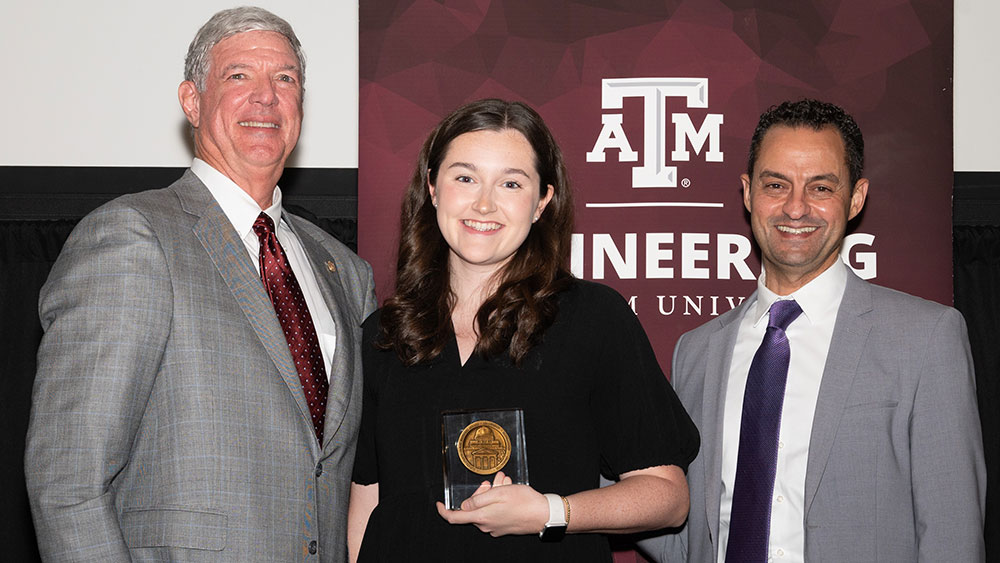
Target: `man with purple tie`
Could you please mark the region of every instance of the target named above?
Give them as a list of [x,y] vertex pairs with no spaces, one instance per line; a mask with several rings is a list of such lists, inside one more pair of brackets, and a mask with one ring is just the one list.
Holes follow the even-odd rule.
[[773,107],[762,115],[751,142],[748,172],[742,176],[743,198],[764,265],[755,293],[737,308],[680,337],[672,363],[672,383],[702,434],[703,448],[688,470],[691,504],[688,521],[682,529],[644,541],[640,546],[659,561],[722,562],[809,561],[983,561],[985,471],[972,365],[964,320],[955,309],[864,282],[840,258],[847,223],[862,211],[870,185],[863,172],[863,137],[854,119],[836,105],[806,99]]

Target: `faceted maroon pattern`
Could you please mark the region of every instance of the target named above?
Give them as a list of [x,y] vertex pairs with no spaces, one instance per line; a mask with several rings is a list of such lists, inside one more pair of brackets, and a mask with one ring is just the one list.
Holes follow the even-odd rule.
[[[465,101],[491,96],[526,101],[540,112],[558,140],[568,166],[576,204],[576,233],[582,234],[584,278],[593,279],[594,234],[607,234],[623,250],[629,233],[636,235],[636,276],[620,280],[605,257],[605,282],[635,301],[635,309],[666,372],[678,335],[725,312],[754,290],[754,283],[731,271],[721,278],[716,265],[723,234],[751,236],[741,197],[739,175],[746,170],[749,141],[760,112],[782,100],[812,97],[840,104],[857,118],[866,139],[866,176],[872,181],[866,208],[851,230],[874,235],[874,245],[855,249],[879,254],[875,282],[949,304],[951,299],[952,88],[951,83],[953,4],[950,0],[714,0],[562,0],[388,0],[360,3],[359,254],[373,264],[380,299],[392,294],[400,201],[425,136],[442,117]],[[618,162],[618,151],[608,149],[606,162],[585,161],[602,129],[602,114],[621,114],[628,139],[642,161],[647,122],[641,98],[626,98],[622,110],[602,109],[602,78],[697,77],[708,79],[708,108],[688,108],[680,98],[668,98],[662,124],[667,130],[666,161],[677,168],[676,188],[632,189],[632,168],[643,162]],[[720,141],[724,162],[710,162],[692,151],[689,162],[673,161],[674,114],[687,114],[694,124],[701,124],[709,113],[724,115]],[[647,275],[647,233],[670,233],[674,239],[661,247],[673,253],[661,265],[673,269],[672,278]],[[603,209],[586,206],[587,202],[722,202],[723,208],[659,208]],[[683,275],[685,255],[709,273],[702,277]],[[746,260],[754,275],[760,271],[756,252]],[[682,233],[704,233],[710,240],[682,239]]]
[[328,392],[328,381],[316,331],[300,287],[276,236],[273,221],[268,215],[262,212],[252,227],[260,241],[260,252],[261,276],[281,325],[297,370],[304,394],[308,403],[317,438],[322,444],[325,410]]

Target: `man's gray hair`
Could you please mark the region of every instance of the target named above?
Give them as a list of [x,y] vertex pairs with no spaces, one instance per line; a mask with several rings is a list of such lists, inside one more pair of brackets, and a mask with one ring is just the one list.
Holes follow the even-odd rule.
[[221,41],[235,34],[252,31],[269,31],[281,34],[288,40],[299,63],[300,84],[304,93],[305,71],[305,58],[301,48],[301,44],[289,23],[276,15],[262,8],[245,6],[220,11],[213,15],[199,30],[190,45],[185,60],[184,79],[192,81],[200,93],[205,90],[207,77],[210,70],[212,48]]

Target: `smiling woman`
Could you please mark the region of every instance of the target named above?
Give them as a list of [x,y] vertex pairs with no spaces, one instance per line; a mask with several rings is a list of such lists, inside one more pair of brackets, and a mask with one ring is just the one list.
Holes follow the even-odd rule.
[[[493,356],[508,352],[518,363],[552,320],[556,296],[572,278],[567,269],[573,222],[573,200],[560,150],[539,115],[526,105],[485,99],[456,110],[439,124],[426,140],[405,195],[401,214],[396,295],[386,302],[384,326],[406,326],[385,340],[409,366],[439,355],[450,338],[452,329],[472,333],[472,315],[476,316],[477,351]],[[458,328],[451,325],[457,308],[464,319]],[[467,296],[478,285],[485,293]]]
[[[551,184],[543,186],[536,170],[534,151],[524,135],[512,128],[501,131],[482,130],[462,134],[452,141],[441,164],[441,172],[430,172],[437,182],[427,184],[433,205],[437,210],[437,221],[442,234],[449,247],[449,269],[452,275],[472,281],[474,285],[483,285],[508,262],[527,237],[532,224],[540,217],[555,191]],[[470,347],[463,351],[463,358],[468,358]],[[475,344],[474,336],[467,344]]]
[[[688,500],[684,469],[698,451],[697,432],[663,375],[641,326],[623,298],[608,287],[574,279],[567,269],[572,228],[572,199],[560,151],[537,112],[518,102],[484,100],[461,107],[442,121],[426,140],[404,199],[395,296],[364,324],[364,405],[348,520],[349,549],[353,561],[611,561],[610,546],[602,533],[626,533],[679,525],[687,514]],[[443,419],[447,412],[522,411],[524,427],[511,437],[491,432],[482,442],[489,470],[471,477],[473,494],[445,507],[442,468]],[[513,482],[504,463],[511,458],[525,459],[529,478]],[[479,424],[501,425],[482,414],[461,433]],[[619,482],[599,489],[600,474]],[[518,456],[510,456],[510,442],[518,443]]]

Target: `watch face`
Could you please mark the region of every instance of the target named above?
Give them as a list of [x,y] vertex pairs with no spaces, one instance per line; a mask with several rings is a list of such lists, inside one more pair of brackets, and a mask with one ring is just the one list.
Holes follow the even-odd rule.
[[540,540],[548,542],[557,542],[563,539],[564,535],[565,535],[567,526],[563,524],[561,525],[552,525],[546,524],[540,535]]

